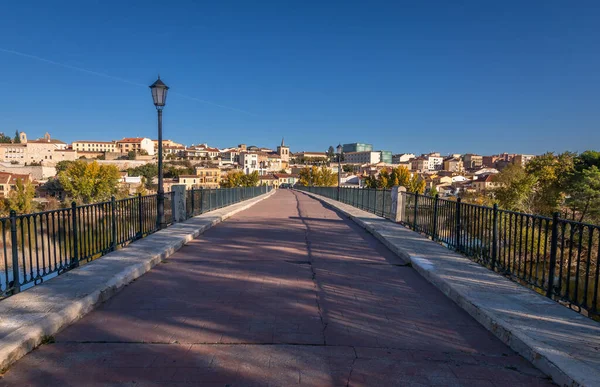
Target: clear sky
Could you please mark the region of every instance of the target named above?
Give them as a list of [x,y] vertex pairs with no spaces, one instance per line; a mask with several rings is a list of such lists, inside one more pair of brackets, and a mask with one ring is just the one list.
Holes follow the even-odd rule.
[[128,136],[156,137],[156,115],[148,87],[158,75],[172,88],[164,112],[164,137],[189,144],[206,142],[219,148],[243,143],[275,147],[283,137],[293,150],[321,151],[340,142],[367,142],[391,152],[494,153],[502,152],[537,153],[548,151],[600,149],[600,1],[522,1],[325,1],[214,1],[82,0],[74,1],[5,1],[0,12],[0,68],[3,78],[0,96],[0,130],[12,135],[16,129],[26,131],[29,137],[41,137],[46,131],[67,142],[80,139],[112,140]]

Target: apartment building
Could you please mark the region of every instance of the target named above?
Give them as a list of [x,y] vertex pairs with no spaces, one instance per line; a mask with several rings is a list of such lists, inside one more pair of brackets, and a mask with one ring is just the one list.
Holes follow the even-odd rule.
[[458,158],[451,157],[444,160],[443,169],[443,170],[453,172],[462,172],[464,169],[463,161],[459,158]]
[[80,152],[105,152],[110,153],[117,152],[117,146],[115,142],[111,141],[95,141],[81,140],[77,140],[72,143],[72,150]]
[[483,165],[483,156],[475,154],[465,154],[463,161],[464,167],[467,169],[474,169],[481,168]]
[[196,175],[180,175],[178,180],[179,184],[184,184],[186,187],[186,189],[197,188],[218,188],[220,183],[220,170],[217,168],[196,168]]
[[519,155],[515,155],[513,159],[513,163],[518,165],[525,166],[529,161],[535,157],[535,155],[531,155],[517,154]]
[[362,151],[360,152],[352,152],[344,153],[344,162],[352,164],[373,164],[381,162],[381,152],[367,151]]
[[139,153],[144,150],[149,155],[155,155],[154,144],[151,139],[147,138],[124,138],[121,140],[116,141],[116,150],[122,154],[126,154],[132,151]]
[[9,162],[15,162],[21,164],[29,163],[54,162],[65,160],[72,160],[76,158],[76,153],[67,149],[67,144],[62,141],[56,139],[52,139],[48,132],[41,138],[34,140],[28,140],[25,132],[20,132],[20,139],[21,143],[14,144],[10,143],[4,144],[0,144],[0,161]]
[[411,169],[412,171],[421,172],[429,171],[429,159],[425,157],[421,156],[410,160],[411,165]]

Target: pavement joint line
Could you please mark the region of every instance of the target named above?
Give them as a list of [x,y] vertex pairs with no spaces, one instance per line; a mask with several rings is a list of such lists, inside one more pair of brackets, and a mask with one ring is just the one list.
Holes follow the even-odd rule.
[[[312,193],[299,191],[305,195],[320,201],[323,205],[350,219],[378,239],[391,251],[410,264],[418,273],[503,342],[558,384],[570,387],[600,385],[600,369],[596,366],[600,360],[600,354],[597,349],[600,341],[600,324],[519,284],[472,261],[468,258],[450,250],[418,233],[386,219],[347,204]],[[511,303],[509,308],[503,303]]]
[[327,345],[325,330],[327,329],[328,323],[324,321],[323,312],[319,299],[322,289],[320,289],[318,282],[316,278],[317,277],[316,272],[313,265],[314,259],[312,253],[310,237],[309,238],[310,231],[310,227],[302,214],[300,202],[296,192],[292,191],[293,194],[296,201],[296,207],[298,215],[302,222],[305,228],[305,240],[306,248],[308,259],[308,264],[310,268],[312,275],[312,279],[315,290],[315,299],[322,328],[323,344]]
[[354,356],[355,356],[350,367],[350,369],[347,380],[346,387],[349,387],[353,371],[356,361],[358,358],[358,354],[355,346],[351,346],[354,352]]

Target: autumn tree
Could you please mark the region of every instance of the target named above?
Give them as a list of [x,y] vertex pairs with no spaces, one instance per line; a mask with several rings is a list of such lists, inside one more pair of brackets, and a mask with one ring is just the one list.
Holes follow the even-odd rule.
[[25,214],[33,212],[36,208],[33,198],[35,197],[35,189],[31,182],[27,181],[23,182],[23,179],[16,179],[15,189],[11,190],[8,197],[8,204],[10,209],[14,210],[18,213]]
[[230,171],[220,184],[222,188],[245,187],[253,187],[258,185],[260,178],[257,171],[255,171],[250,174],[245,174],[241,171]]
[[88,163],[84,161],[76,161],[69,165],[67,169],[58,174],[58,178],[62,186],[69,196],[75,200],[85,203],[90,203],[100,201],[107,200],[118,192],[118,184],[120,177],[117,167],[113,165],[100,165],[95,161]]
[[337,185],[338,175],[337,173],[333,173],[331,170],[324,166],[320,168],[313,166],[310,168],[307,167],[300,171],[299,176],[299,184],[305,186],[333,186]]

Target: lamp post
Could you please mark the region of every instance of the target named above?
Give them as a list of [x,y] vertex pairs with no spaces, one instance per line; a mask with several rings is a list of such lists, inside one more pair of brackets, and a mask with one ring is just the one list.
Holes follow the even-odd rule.
[[341,162],[342,148],[341,144],[338,144],[337,149],[336,147],[338,159],[338,178],[337,197],[338,202],[340,199],[341,178]]
[[162,132],[162,111],[166,102],[167,92],[169,87],[161,81],[160,76],[158,78],[150,87],[154,104],[157,110],[158,116],[158,178],[157,201],[157,226],[159,230],[166,227],[164,212],[164,199],[163,176],[163,155]]

